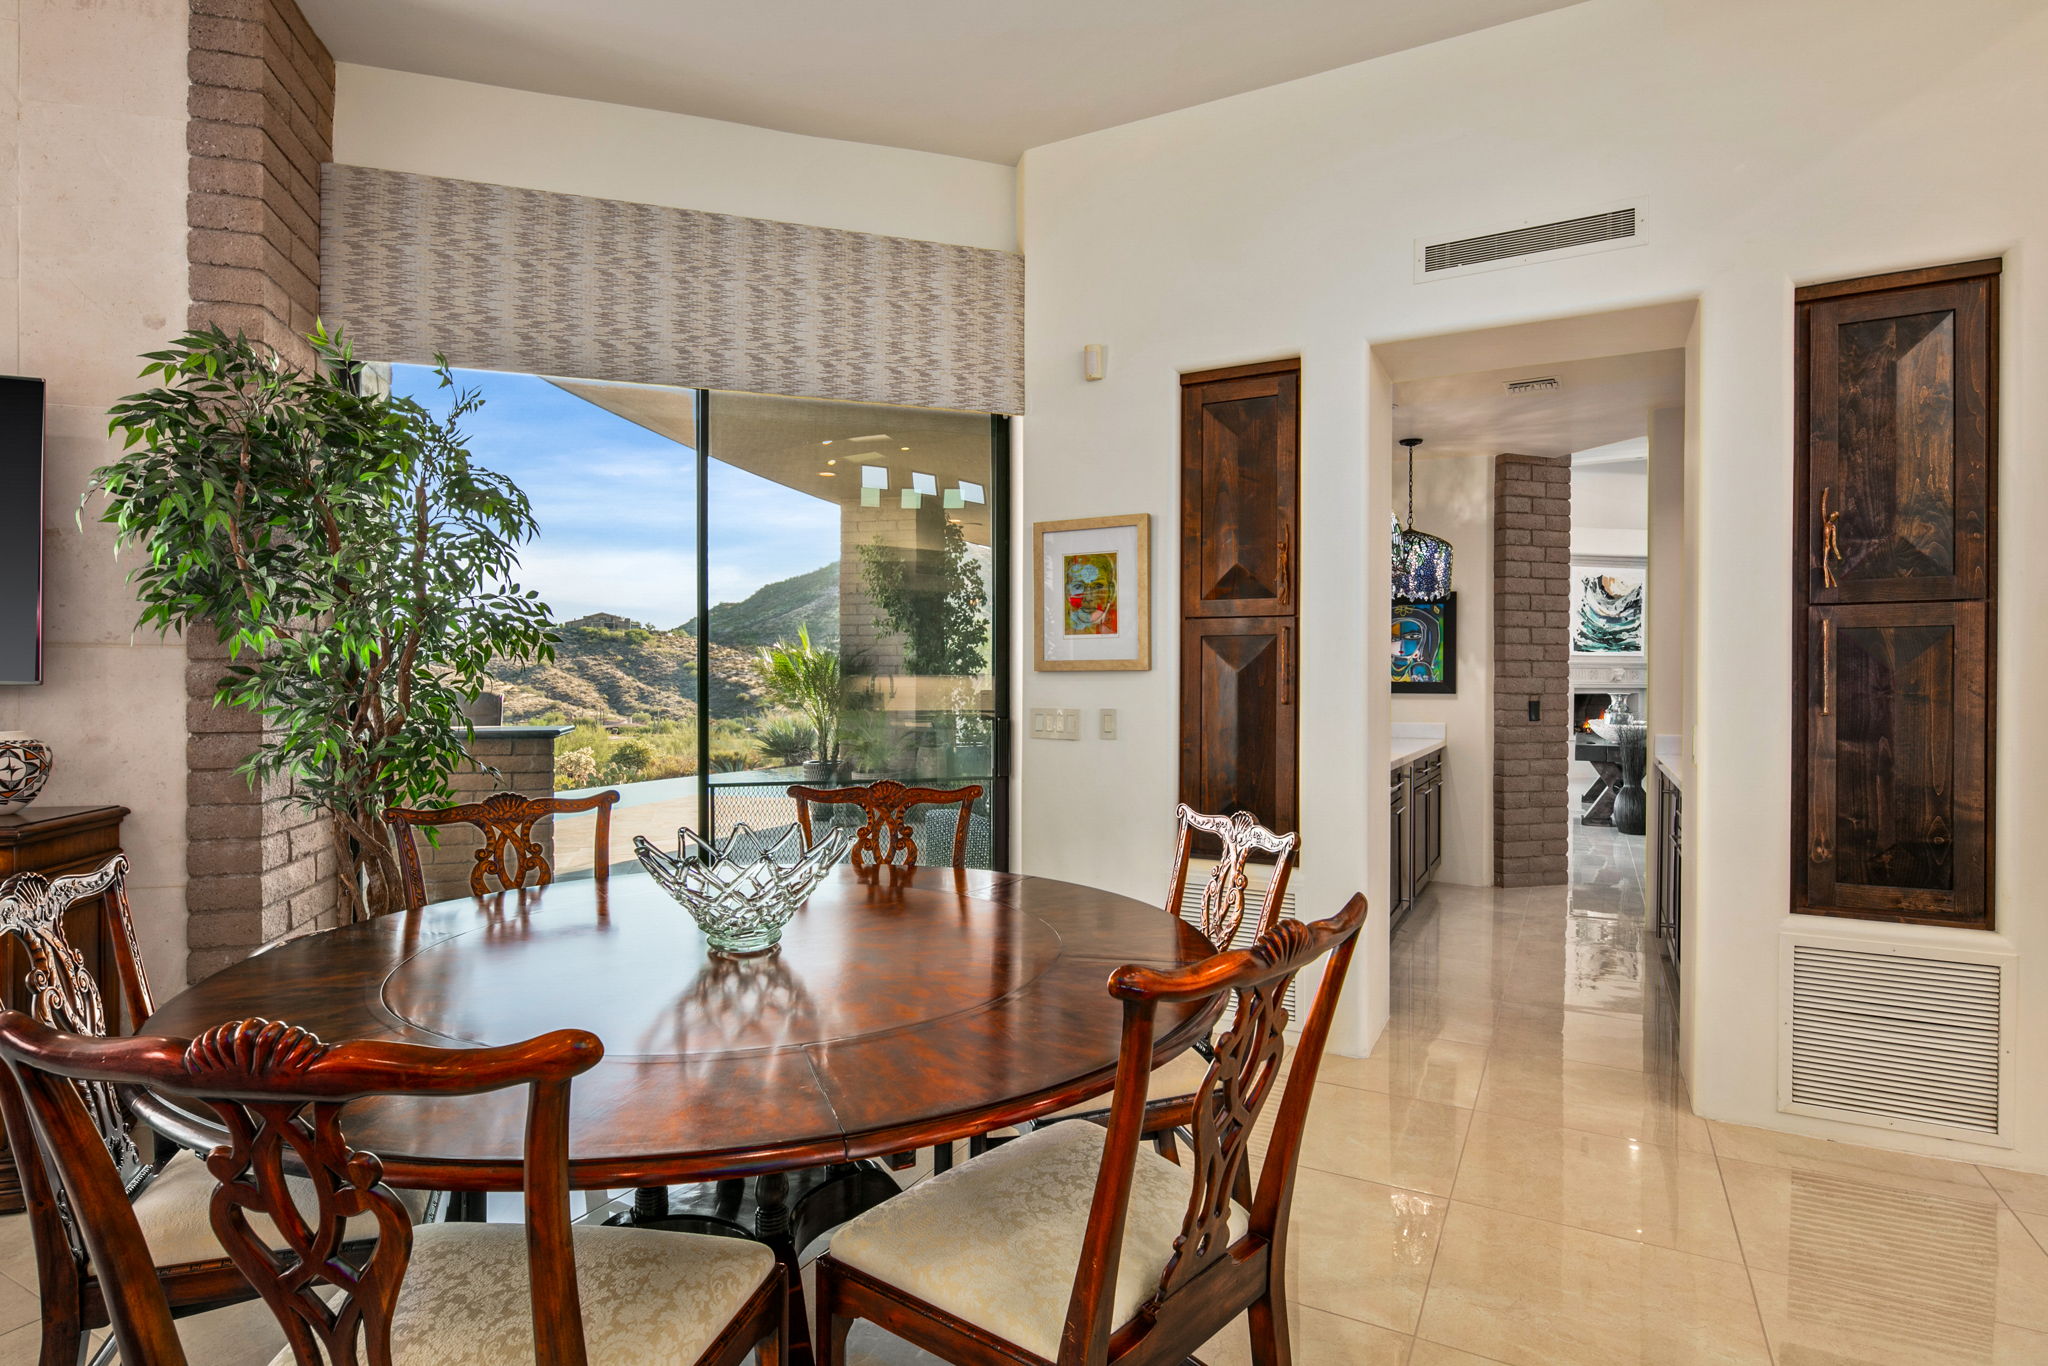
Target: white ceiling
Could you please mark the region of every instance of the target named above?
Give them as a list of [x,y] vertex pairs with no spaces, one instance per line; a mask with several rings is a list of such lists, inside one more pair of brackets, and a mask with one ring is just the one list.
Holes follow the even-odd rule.
[[[1394,385],[1395,437],[1422,436],[1419,456],[1516,453],[1541,457],[1584,453],[1600,468],[1621,469],[1632,457],[1626,444],[1647,436],[1649,411],[1656,406],[1682,402],[1684,389],[1683,349],[1671,349],[1403,381]],[[1560,388],[1519,395],[1506,391],[1507,382],[1539,377],[1557,378]]]
[[338,60],[528,90],[704,116],[781,130],[1012,163],[1028,148],[1316,73],[1563,7],[1575,0],[976,0],[741,0],[718,4],[649,0],[301,0],[301,7]]

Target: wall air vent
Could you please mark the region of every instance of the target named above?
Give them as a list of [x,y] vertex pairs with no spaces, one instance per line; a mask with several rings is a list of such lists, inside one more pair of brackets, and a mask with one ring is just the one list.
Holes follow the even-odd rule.
[[1526,394],[1545,391],[1554,391],[1561,387],[1559,380],[1554,377],[1544,377],[1507,382],[1505,388],[1509,394]]
[[1418,241],[1414,277],[1419,280],[1437,278],[1636,245],[1642,238],[1641,205],[1630,204],[1566,219],[1521,225],[1502,231],[1447,240]]
[[2006,973],[2013,959],[2006,954],[1788,935],[1781,988],[1780,1109],[1847,1122],[2006,1146],[2003,1096],[2012,1001]]

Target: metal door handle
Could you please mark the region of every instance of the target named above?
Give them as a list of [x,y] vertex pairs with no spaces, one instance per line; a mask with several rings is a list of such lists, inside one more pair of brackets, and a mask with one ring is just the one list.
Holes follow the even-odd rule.
[[1841,558],[1839,547],[1837,524],[1840,514],[1839,508],[1830,513],[1831,486],[1823,486],[1820,508],[1823,528],[1822,561],[1824,587],[1831,589],[1838,586],[1833,570],[1833,563]]
[[1823,617],[1821,623],[1821,651],[1822,693],[1820,714],[1827,717],[1832,711],[1832,691],[1833,687],[1832,668],[1831,619]]

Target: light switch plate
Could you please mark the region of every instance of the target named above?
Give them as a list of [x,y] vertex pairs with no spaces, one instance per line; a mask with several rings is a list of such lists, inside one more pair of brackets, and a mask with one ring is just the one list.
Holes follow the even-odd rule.
[[1030,713],[1030,734],[1032,739],[1077,741],[1080,737],[1081,713],[1079,709],[1067,709],[1031,708]]
[[1117,739],[1117,714],[1115,709],[1103,708],[1099,714],[1100,738],[1107,740]]

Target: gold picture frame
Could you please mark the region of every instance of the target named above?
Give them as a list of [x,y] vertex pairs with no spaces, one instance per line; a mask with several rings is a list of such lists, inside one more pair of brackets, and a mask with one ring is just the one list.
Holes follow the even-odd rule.
[[1150,617],[1150,513],[1034,522],[1034,669],[1040,671],[1140,671],[1152,668]]

